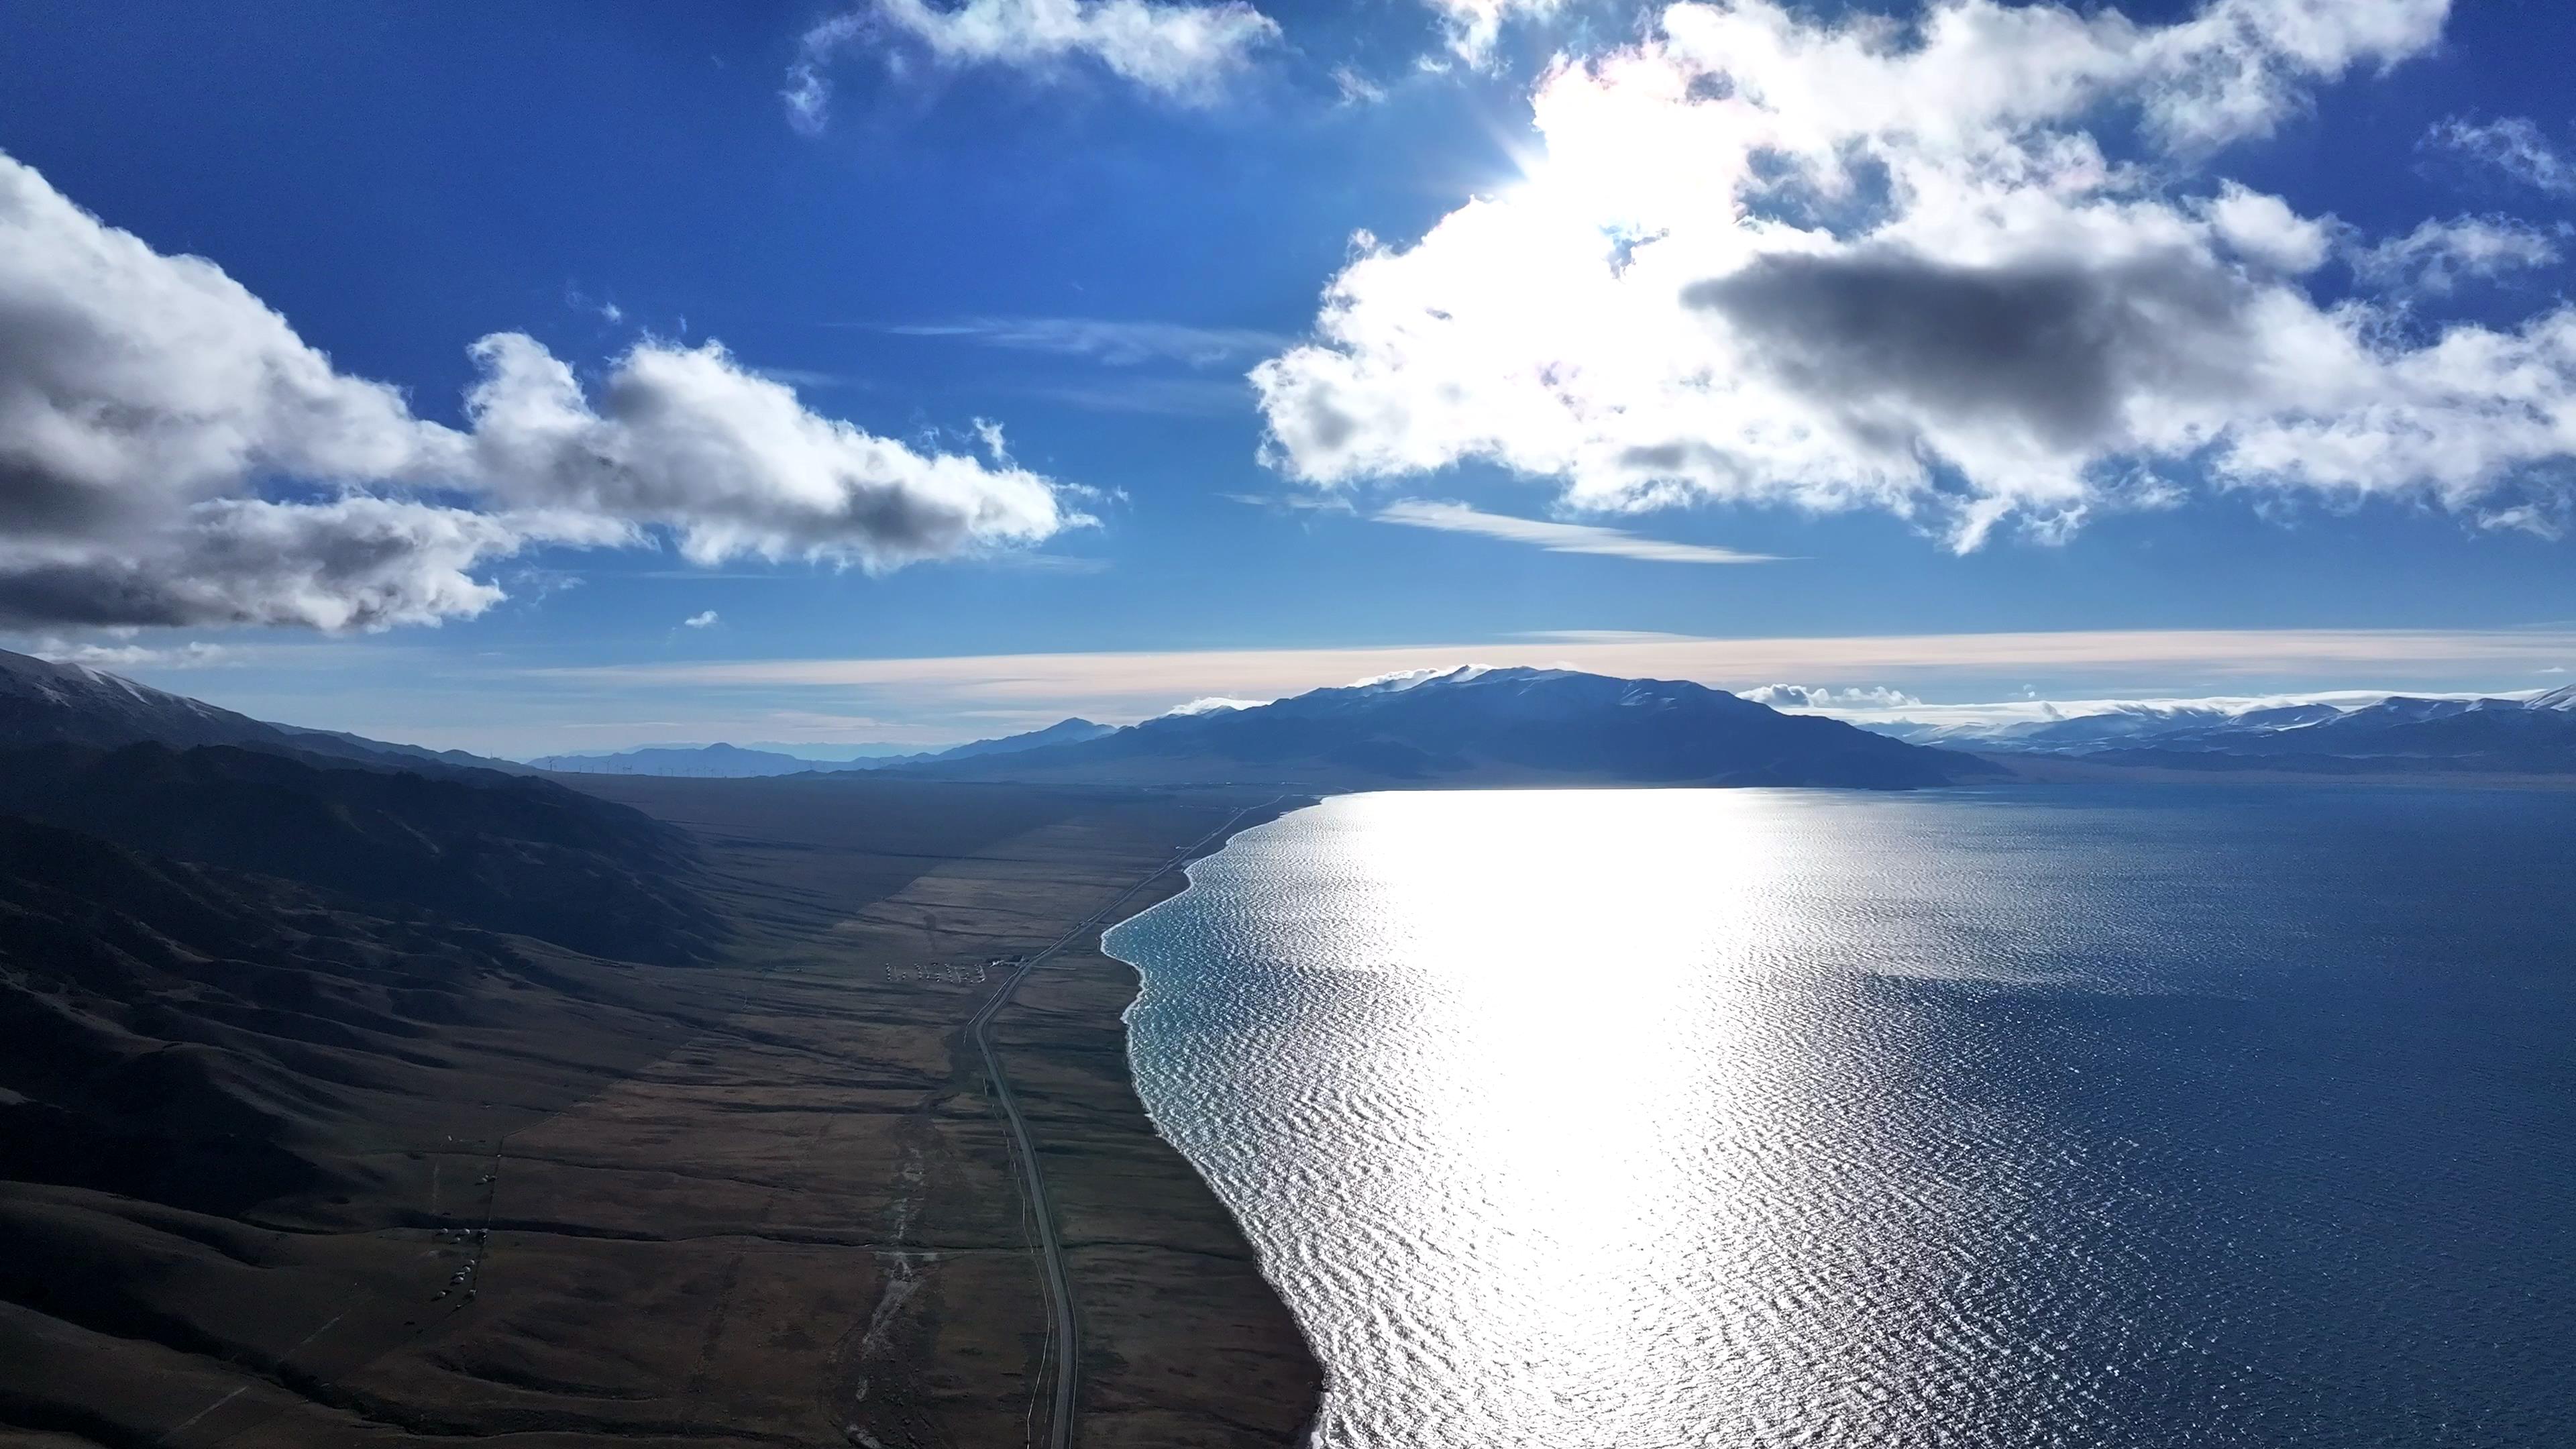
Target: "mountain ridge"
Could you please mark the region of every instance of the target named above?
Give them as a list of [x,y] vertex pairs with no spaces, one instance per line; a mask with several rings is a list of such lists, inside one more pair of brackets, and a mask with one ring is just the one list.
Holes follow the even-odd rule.
[[1113,727],[1075,717],[1023,734],[982,739],[936,750],[828,761],[722,742],[683,746],[646,746],[614,752],[556,754],[532,757],[525,762],[531,768],[557,773],[659,776],[677,778],[755,778],[806,773],[843,773],[891,768],[909,764],[982,757],[1090,739],[1112,732]]
[[2003,725],[1928,727],[1903,722],[1877,727],[1896,738],[2011,756],[2049,757],[2096,764],[2227,770],[2268,769],[2320,774],[2478,772],[2504,774],[2576,774],[2576,684],[2529,697],[2442,698],[2394,695],[2351,706],[2320,702],[2232,710],[2220,706],[2136,707]]
[[507,774],[526,774],[522,765],[463,752],[384,742],[345,732],[275,724],[95,668],[0,650],[0,747],[57,744],[113,748],[146,742],[181,747],[218,745],[291,752],[334,759],[397,763],[414,768],[484,770]]
[[1521,784],[1800,785],[1906,788],[1955,783],[2002,773],[1974,757],[1910,745],[1817,716],[1786,715],[1753,701],[1686,681],[1629,680],[1565,670],[1464,666],[1321,689],[1254,707],[1164,715],[1092,739],[1020,751],[1002,758],[931,761],[891,767],[927,777],[1142,784],[1275,783],[1333,789]]

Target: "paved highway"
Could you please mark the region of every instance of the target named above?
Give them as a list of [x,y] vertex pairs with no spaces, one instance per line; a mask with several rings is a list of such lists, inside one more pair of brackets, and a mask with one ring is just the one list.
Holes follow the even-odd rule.
[[1210,833],[1137,882],[1035,955],[1029,956],[968,1021],[963,1031],[980,1053],[1012,1138],[1021,1186],[1037,1228],[1053,1320],[1053,1338],[1058,1347],[1048,1442],[1049,1449],[1071,1449],[1079,1378],[1078,1323],[1050,1200],[1031,1138],[986,1029],[1030,972],[1086,935],[1143,889],[1227,834],[1243,817],[1278,803],[1284,796],[1238,811]]

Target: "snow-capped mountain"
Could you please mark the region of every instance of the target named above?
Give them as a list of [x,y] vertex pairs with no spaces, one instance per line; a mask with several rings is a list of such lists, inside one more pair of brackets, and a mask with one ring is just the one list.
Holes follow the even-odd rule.
[[2128,705],[2065,718],[1964,725],[1874,724],[1869,727],[1907,741],[2003,754],[2049,755],[2097,762],[2196,768],[2262,767],[2347,773],[2359,770],[2470,770],[2513,773],[2576,772],[2576,685],[2533,697],[2439,698],[2391,696],[2360,704],[2308,703],[2236,709],[2212,705]]
[[0,747],[59,744],[112,748],[155,742],[180,749],[209,745],[234,745],[421,768],[445,766],[519,771],[521,767],[464,753],[382,742],[340,732],[276,725],[90,667],[0,651]]

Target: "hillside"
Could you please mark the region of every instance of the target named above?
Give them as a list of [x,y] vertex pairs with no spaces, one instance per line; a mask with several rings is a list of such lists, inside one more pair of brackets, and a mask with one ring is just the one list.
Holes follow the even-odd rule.
[[110,748],[147,742],[179,747],[226,745],[334,759],[398,764],[420,770],[481,769],[524,774],[521,766],[465,753],[383,742],[348,733],[273,724],[100,670],[0,650],[0,747],[63,744]]
[[221,1212],[322,1185],[327,1172],[296,1146],[356,1107],[353,1094],[411,1075],[425,1037],[497,1009],[477,988],[526,964],[506,941],[434,922],[398,923],[335,907],[322,895],[282,881],[154,859],[82,833],[0,816],[0,1038],[12,1045],[0,1058],[0,1179],[84,1187],[198,1211]]
[[151,743],[108,749],[62,744],[0,752],[0,811],[93,834],[132,850],[300,883],[366,903],[432,912],[472,926],[539,937],[592,954],[643,961],[680,962],[707,958],[722,927],[688,882],[694,855],[685,835],[638,812],[538,779],[474,771],[427,773],[387,766],[332,763],[231,745],[177,748]]

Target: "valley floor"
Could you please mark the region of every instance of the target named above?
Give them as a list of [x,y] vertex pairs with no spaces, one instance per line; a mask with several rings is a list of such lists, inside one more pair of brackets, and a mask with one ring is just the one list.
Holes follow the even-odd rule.
[[[232,1214],[190,1212],[86,1188],[0,1183],[0,1235],[13,1259],[0,1293],[0,1421],[12,1443],[119,1446],[380,1445],[436,1436],[530,1446],[586,1443],[979,1446],[1045,1442],[1049,1314],[1001,1123],[959,1026],[1005,975],[986,963],[1041,948],[1254,800],[1230,794],[799,779],[725,781],[603,777],[578,783],[692,829],[739,935],[723,967],[646,969],[554,954],[523,979],[492,981],[488,1013],[406,1047],[411,1074],[367,1087],[378,1105],[339,1126],[330,1194],[257,1203]],[[1089,1446],[1248,1446],[1292,1443],[1316,1398],[1320,1373],[1225,1209],[1147,1121],[1128,1076],[1122,1015],[1136,980],[1088,934],[1028,979],[993,1028],[1052,1191],[1083,1329],[1077,1442]],[[1138,910],[1185,884],[1172,870],[1129,903]]]

